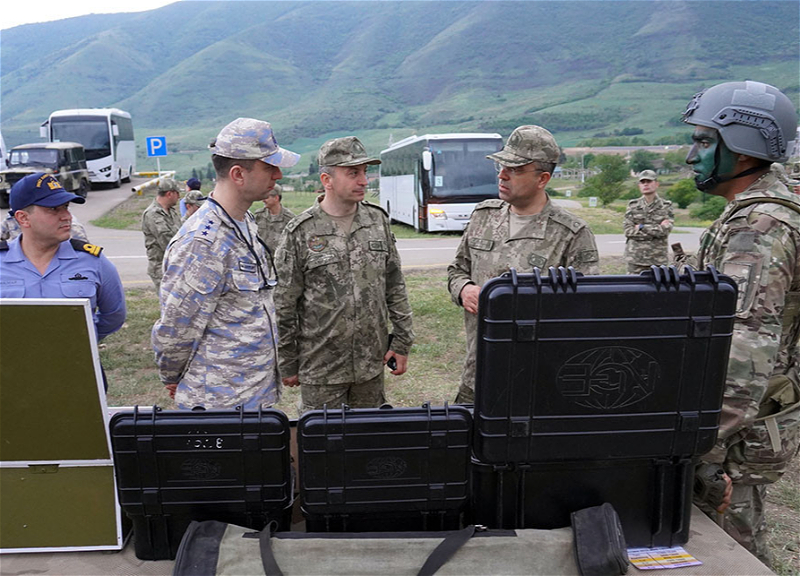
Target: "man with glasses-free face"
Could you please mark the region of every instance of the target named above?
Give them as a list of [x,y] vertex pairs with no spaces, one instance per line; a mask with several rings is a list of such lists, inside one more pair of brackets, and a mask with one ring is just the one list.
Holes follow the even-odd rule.
[[488,200],[478,204],[464,233],[454,260],[448,267],[448,289],[454,302],[464,307],[467,339],[467,351],[461,383],[456,402],[468,404],[474,401],[478,298],[481,286],[488,280],[514,268],[521,273],[530,273],[535,266],[545,270],[551,266],[570,266],[587,275],[598,274],[598,254],[593,234],[585,222],[552,203],[545,190],[561,153],[552,134],[543,128],[530,125],[516,128],[502,150],[486,157],[495,161],[498,172],[499,199]]

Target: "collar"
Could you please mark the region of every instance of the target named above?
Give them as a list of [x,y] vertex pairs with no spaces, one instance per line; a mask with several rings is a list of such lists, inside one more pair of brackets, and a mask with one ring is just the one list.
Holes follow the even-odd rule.
[[[21,248],[21,243],[22,235],[18,236],[8,243],[9,248],[5,260],[7,263],[27,261],[27,260]],[[60,260],[71,259],[75,259],[79,256],[72,247],[69,240],[61,242],[54,257]]]

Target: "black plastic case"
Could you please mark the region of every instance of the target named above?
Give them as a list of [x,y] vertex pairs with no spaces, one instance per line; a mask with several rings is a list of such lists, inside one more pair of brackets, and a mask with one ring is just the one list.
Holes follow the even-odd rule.
[[694,465],[691,459],[659,459],[649,460],[633,459],[601,462],[568,462],[525,464],[501,466],[472,461],[472,523],[500,529],[551,529],[569,526],[572,512],[607,502],[613,505],[620,519],[628,547],[676,546],[688,542],[691,511]]
[[480,293],[474,437],[474,450],[480,461],[490,463],[513,463],[667,457],[689,457],[709,451],[716,439],[737,297],[735,281],[712,270],[679,274],[674,267],[656,267],[640,276],[579,276],[570,268],[550,268],[548,273],[518,274],[514,270],[485,284]]
[[192,520],[217,520],[260,530],[270,521],[276,521],[280,529],[290,529],[293,487],[289,445],[290,431],[287,416],[278,410],[243,411],[239,408],[228,410],[186,411],[141,410],[137,407],[131,412],[121,412],[114,415],[110,423],[117,487],[121,507],[134,524],[136,557],[147,560],[174,559],[184,531]]
[[298,425],[298,440],[300,491],[307,530],[316,532],[349,531],[447,530],[459,528],[468,503],[471,415],[466,408],[458,406],[432,407],[426,404],[420,408],[342,409],[313,411],[301,416]]

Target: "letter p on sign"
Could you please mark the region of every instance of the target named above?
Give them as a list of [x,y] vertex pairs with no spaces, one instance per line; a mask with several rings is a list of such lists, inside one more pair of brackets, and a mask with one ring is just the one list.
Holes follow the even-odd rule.
[[146,139],[147,151],[148,157],[153,157],[166,156],[167,152],[166,137],[161,136],[159,137],[147,137]]

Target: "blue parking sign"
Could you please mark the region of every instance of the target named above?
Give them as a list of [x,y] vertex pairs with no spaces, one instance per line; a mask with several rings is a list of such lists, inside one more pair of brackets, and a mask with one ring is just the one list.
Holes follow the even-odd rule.
[[147,152],[149,157],[158,157],[167,155],[166,137],[160,136],[156,137],[146,137]]

